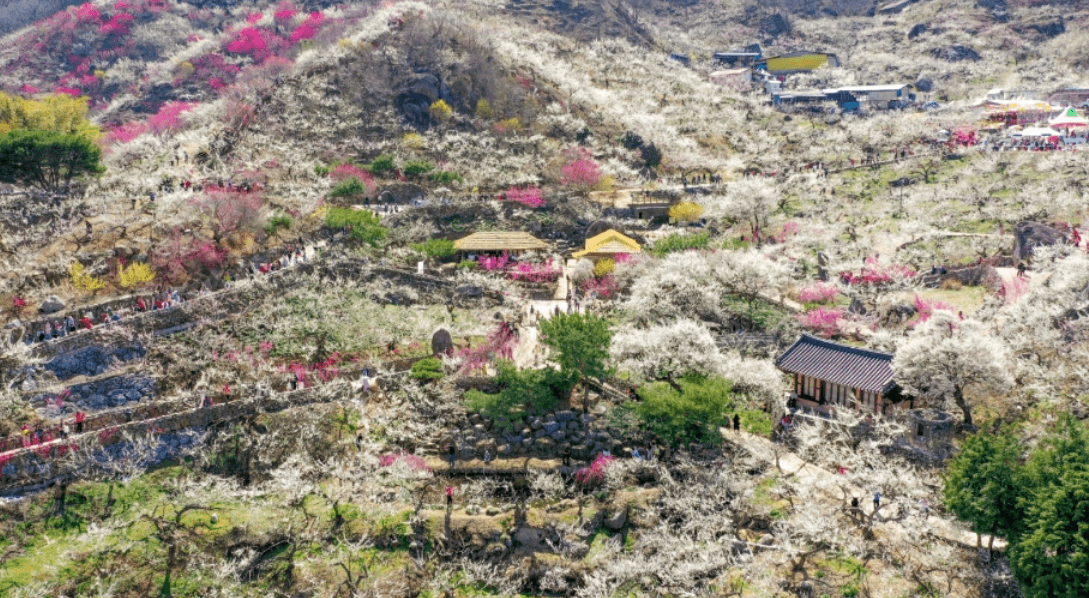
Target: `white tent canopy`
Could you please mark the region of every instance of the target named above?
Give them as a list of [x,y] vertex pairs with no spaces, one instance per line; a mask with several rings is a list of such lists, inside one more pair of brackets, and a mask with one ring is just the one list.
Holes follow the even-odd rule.
[[1040,137],[1063,136],[1060,132],[1050,128],[1028,127],[1021,131],[1013,133],[1013,137]]
[[1064,113],[1049,121],[1050,128],[1064,128],[1089,127],[1089,120],[1083,117],[1078,116],[1077,111],[1072,107],[1067,109]]

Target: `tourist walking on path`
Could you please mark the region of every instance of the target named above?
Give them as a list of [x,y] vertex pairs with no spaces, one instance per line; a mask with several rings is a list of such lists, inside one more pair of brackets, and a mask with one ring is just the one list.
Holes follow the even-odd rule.
[[882,495],[881,492],[875,492],[873,496],[874,512],[875,517],[877,511],[880,507],[880,503]]
[[740,431],[740,419],[739,415],[735,413],[732,420],[733,424],[733,429],[736,434]]
[[456,460],[456,450],[453,444],[448,444],[446,448],[447,456],[448,463],[450,468],[454,467]]

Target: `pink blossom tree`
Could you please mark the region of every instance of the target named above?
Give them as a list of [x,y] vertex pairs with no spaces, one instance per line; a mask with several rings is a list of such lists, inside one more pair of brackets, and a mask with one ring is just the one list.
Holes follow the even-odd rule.
[[838,293],[837,287],[832,283],[815,282],[800,289],[798,293],[798,301],[805,304],[814,303],[825,304],[834,301]]
[[256,233],[262,226],[261,213],[264,203],[264,197],[258,193],[246,193],[217,190],[208,191],[192,200],[193,205],[207,218],[212,227],[215,243],[220,244],[227,237],[235,233]]
[[844,311],[837,308],[819,307],[815,309],[798,316],[799,323],[803,327],[813,331],[822,337],[829,338],[838,332],[844,316]]
[[545,203],[541,191],[538,187],[534,186],[523,188],[511,187],[505,193],[506,200],[522,204],[531,208],[541,208]]

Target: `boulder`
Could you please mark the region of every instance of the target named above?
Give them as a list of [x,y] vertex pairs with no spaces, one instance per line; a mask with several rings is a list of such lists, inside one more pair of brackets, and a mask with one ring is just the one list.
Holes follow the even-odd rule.
[[765,17],[761,22],[760,26],[760,30],[767,35],[771,37],[775,37],[791,32],[791,26],[785,17],[779,13],[775,13]]
[[527,527],[522,527],[515,531],[513,535],[513,541],[522,546],[531,549],[537,549],[542,547],[542,543],[545,537],[545,532],[538,529]]
[[981,55],[972,48],[962,45],[957,44],[944,48],[936,48],[932,51],[932,55],[937,58],[951,62],[970,61],[975,62],[982,59]]
[[1034,30],[1043,37],[1052,38],[1056,37],[1066,32],[1065,22],[1064,17],[1060,15],[1053,21],[1029,25],[1028,28]]
[[399,90],[396,97],[395,105],[399,112],[411,123],[418,126],[426,127],[431,124],[430,108],[431,104],[440,99],[452,106],[456,104],[453,94],[449,86],[444,83],[435,75],[428,73],[418,73],[411,77]]
[[933,82],[930,78],[921,77],[916,81],[914,85],[917,90],[924,93],[930,93],[933,89]]
[[617,508],[617,509],[608,515],[603,522],[603,525],[607,528],[615,531],[620,530],[626,525],[628,518],[628,511],[626,507]]
[[483,295],[483,291],[482,287],[474,285],[461,285],[456,288],[456,293],[463,298],[478,298]]
[[454,345],[451,334],[445,329],[440,329],[433,334],[431,345],[433,355],[448,355],[453,353]]
[[381,188],[378,192],[377,196],[380,201],[388,203],[406,203],[416,200],[423,200],[426,196],[426,189],[419,185],[411,183],[403,183],[400,182],[387,185]]
[[1020,262],[1031,258],[1036,248],[1054,245],[1067,242],[1066,235],[1054,228],[1037,222],[1023,221],[1014,226],[1015,242],[1013,252],[1013,256],[1016,261]]
[[916,25],[911,29],[907,35],[908,39],[914,39],[927,31],[927,26],[921,23]]
[[45,314],[54,313],[66,308],[66,303],[61,299],[55,295],[51,295],[47,299],[43,301],[39,309],[40,312]]

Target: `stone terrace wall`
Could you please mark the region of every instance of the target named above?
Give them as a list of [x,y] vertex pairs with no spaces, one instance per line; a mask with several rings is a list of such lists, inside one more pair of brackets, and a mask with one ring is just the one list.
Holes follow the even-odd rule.
[[597,416],[590,414],[580,414],[567,410],[560,410],[541,416],[526,417],[521,426],[509,431],[496,430],[493,423],[478,414],[469,414],[462,420],[445,426],[443,444],[434,448],[445,456],[445,445],[453,442],[457,448],[458,459],[482,459],[487,451],[494,457],[524,457],[558,458],[570,447],[573,459],[589,460],[603,451],[609,451],[616,457],[630,457],[632,449],[638,449],[644,453],[651,444],[649,437],[642,433],[625,434],[622,430],[611,427]]
[[[263,394],[216,405],[206,408],[173,413],[139,421],[118,424],[111,429],[85,434],[84,438],[97,434],[101,445],[109,446],[126,434],[138,436],[153,433],[163,435],[189,430],[202,430],[208,426],[261,412],[276,412],[292,407],[336,400],[346,397],[351,392],[348,382],[336,382],[331,385],[274,394]],[[51,449],[44,447],[16,452],[0,469],[0,496],[8,496],[35,491],[54,481],[78,475],[78,467],[58,458],[58,446]]]

